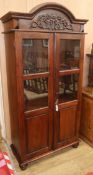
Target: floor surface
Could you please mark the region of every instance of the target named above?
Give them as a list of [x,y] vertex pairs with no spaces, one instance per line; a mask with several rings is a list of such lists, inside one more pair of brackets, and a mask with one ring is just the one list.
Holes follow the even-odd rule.
[[12,162],[12,164],[15,170],[15,174],[18,175],[87,175],[88,172],[93,172],[93,148],[89,146],[89,145],[82,141],[80,141],[80,146],[79,144],[78,148],[73,148],[71,147],[60,151],[55,154],[56,155],[49,156],[40,160],[36,161],[33,163],[28,165],[27,169],[24,171],[22,171],[19,167],[17,162],[8,145],[3,141],[4,142],[0,144],[0,149],[1,147],[2,151],[7,151],[10,158]]

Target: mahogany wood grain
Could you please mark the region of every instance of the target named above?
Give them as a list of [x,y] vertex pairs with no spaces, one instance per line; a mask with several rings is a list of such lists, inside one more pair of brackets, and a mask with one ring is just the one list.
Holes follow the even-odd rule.
[[[27,154],[30,153],[30,154],[36,151],[40,150],[44,148],[48,148],[49,146],[49,138],[50,136],[48,131],[49,129],[48,130],[49,126],[49,118],[47,113],[47,115],[45,114],[42,115],[38,115],[33,117],[27,118],[25,119],[26,125],[26,134],[27,132],[26,137],[27,135],[26,139],[27,143],[26,142]],[[42,124],[43,122],[43,126]]]

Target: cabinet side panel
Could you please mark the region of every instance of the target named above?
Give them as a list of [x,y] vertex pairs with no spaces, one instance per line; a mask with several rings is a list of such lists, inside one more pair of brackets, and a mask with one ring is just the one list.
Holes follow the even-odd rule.
[[18,124],[18,110],[17,93],[17,89],[16,72],[16,62],[15,51],[14,42],[15,34],[13,33],[8,33],[10,34],[5,34],[5,41],[6,57],[6,62],[7,76],[8,90],[9,106],[10,115],[11,129],[12,143],[17,149],[18,151],[19,149],[19,138],[18,129],[19,131]]

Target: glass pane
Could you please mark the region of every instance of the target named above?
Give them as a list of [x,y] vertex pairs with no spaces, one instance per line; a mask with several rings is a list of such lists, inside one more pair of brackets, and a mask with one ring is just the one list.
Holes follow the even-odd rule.
[[46,39],[43,40],[39,39],[23,39],[22,48],[23,46],[23,60],[24,70],[24,74],[39,73],[43,72],[47,72],[48,70],[48,40]]
[[70,74],[72,75],[67,75],[60,77],[59,82],[59,94],[58,92],[59,96],[58,94],[59,98],[58,96],[59,99],[59,103],[66,102],[67,101],[71,101],[77,99],[78,84],[79,76],[78,74]]
[[80,41],[78,40],[61,40],[60,51],[60,70],[72,69],[79,68],[80,51]]
[[36,79],[26,80],[24,82],[24,99],[25,111],[32,110],[48,106],[48,78],[34,78]]

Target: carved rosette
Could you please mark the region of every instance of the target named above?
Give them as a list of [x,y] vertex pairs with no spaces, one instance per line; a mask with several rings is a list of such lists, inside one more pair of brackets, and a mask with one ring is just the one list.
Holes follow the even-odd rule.
[[73,30],[72,25],[70,22],[60,16],[50,15],[47,14],[43,15],[38,16],[38,17],[35,21],[34,19],[31,23],[31,26],[29,27],[34,28],[46,29],[51,30]]

